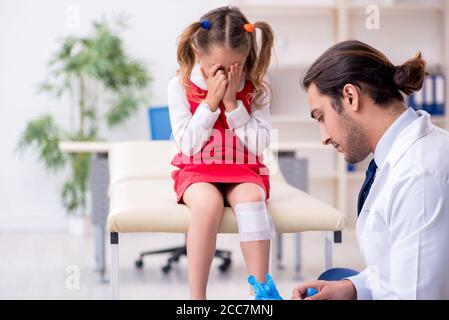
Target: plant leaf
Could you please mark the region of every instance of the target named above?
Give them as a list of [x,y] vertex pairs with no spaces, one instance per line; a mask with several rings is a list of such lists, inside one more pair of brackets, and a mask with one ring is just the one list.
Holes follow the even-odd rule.
[[59,143],[62,133],[58,126],[55,123],[51,115],[44,115],[31,121],[24,130],[18,143],[16,150],[23,153],[25,149],[30,148],[34,149],[37,153],[40,161],[44,163],[49,172],[55,172],[64,167],[66,160],[63,154],[59,148]]

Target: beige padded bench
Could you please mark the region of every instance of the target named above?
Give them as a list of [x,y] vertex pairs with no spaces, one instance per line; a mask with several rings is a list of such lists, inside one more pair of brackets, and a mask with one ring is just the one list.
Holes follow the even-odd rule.
[[[120,142],[109,144],[109,161],[110,183],[109,187],[110,209],[107,224],[110,233],[111,255],[111,271],[112,295],[113,299],[119,299],[119,275],[118,246],[120,233],[152,232],[171,233],[187,233],[190,217],[188,206],[177,204],[171,174],[175,168],[170,165],[171,159],[177,151],[173,142],[167,141],[140,141],[138,142]],[[334,208],[287,184],[276,166],[277,164],[271,153],[267,153],[265,162],[272,173],[271,178],[271,197],[267,203],[268,210],[273,220],[277,233],[296,233],[306,231],[327,231],[336,236],[334,242],[341,242],[341,231],[346,226],[345,216]],[[237,225],[234,219],[231,208],[226,206],[219,233],[238,233]],[[331,267],[331,250],[332,242],[331,237],[326,237],[326,267]]]

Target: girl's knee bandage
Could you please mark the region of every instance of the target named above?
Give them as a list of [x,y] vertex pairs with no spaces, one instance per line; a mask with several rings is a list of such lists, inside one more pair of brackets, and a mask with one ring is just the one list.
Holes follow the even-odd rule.
[[267,240],[273,238],[275,235],[275,229],[272,220],[267,211],[265,202],[247,202],[245,203],[238,203],[235,207],[235,213],[239,230],[240,240],[243,242],[248,241]]

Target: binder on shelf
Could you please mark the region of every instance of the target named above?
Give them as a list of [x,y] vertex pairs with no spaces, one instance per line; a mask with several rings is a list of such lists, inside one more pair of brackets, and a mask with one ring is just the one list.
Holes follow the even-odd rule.
[[435,107],[435,115],[444,115],[445,113],[446,92],[445,87],[445,78],[443,74],[437,74],[435,75],[434,84],[434,89],[435,93],[434,97]]
[[425,79],[422,89],[412,95],[408,96],[407,100],[408,106],[413,108],[415,110],[423,110],[427,112],[432,115],[436,115],[441,116],[445,114],[446,91],[445,86],[445,76],[440,73],[436,73],[438,74],[433,74]]

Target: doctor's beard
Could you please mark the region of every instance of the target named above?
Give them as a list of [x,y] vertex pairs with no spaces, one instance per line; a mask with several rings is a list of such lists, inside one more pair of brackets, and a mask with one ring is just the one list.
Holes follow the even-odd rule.
[[366,158],[370,153],[369,142],[368,137],[363,128],[359,123],[354,120],[344,111],[339,114],[340,120],[340,125],[344,132],[344,139],[343,143],[344,149],[343,151],[345,160],[349,163],[356,163],[360,162]]

